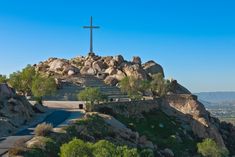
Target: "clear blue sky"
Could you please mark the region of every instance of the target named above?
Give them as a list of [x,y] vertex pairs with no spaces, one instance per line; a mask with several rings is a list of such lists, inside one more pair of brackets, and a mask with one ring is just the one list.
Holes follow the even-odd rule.
[[166,78],[173,77],[193,92],[206,91],[235,91],[235,4],[235,0],[128,0],[109,0],[105,1],[67,0],[0,0],[0,73],[4,74],[8,74],[14,71],[19,70],[28,64],[37,63],[50,57],[70,58],[79,55],[86,55],[89,48],[89,34],[88,30],[83,30],[81,26],[89,24],[89,17],[92,15],[94,19],[94,23],[101,26],[101,29],[94,31],[94,50],[100,55],[111,55],[122,54],[125,58],[130,59],[135,55],[141,56],[144,61],[152,59],[159,63],[164,67]]

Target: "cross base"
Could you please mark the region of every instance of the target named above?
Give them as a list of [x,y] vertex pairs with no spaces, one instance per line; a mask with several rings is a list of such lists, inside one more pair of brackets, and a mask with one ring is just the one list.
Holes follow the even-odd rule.
[[89,51],[88,56],[94,57],[95,55],[95,53],[94,52],[90,52]]

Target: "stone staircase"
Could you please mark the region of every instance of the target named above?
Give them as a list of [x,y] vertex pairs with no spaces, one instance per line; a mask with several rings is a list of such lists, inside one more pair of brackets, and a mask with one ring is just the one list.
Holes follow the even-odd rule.
[[52,100],[55,101],[55,100],[60,101],[77,101],[77,96],[79,92],[87,87],[94,87],[99,88],[102,93],[108,96],[109,100],[117,101],[118,100],[122,101],[123,100],[128,100],[128,96],[122,93],[118,87],[106,85],[103,81],[92,75],[79,75],[68,78],[62,78],[63,82],[62,80],[61,88],[60,89],[56,91],[56,93],[52,95],[46,96],[42,99],[50,101]]
[[95,87],[99,88],[102,93],[108,96],[108,98],[115,100],[116,99],[128,99],[128,96],[122,93],[118,87],[114,86],[106,85],[103,81],[103,80],[98,79],[98,78],[91,75],[83,75],[82,77],[85,81],[85,83],[84,83],[86,87]]

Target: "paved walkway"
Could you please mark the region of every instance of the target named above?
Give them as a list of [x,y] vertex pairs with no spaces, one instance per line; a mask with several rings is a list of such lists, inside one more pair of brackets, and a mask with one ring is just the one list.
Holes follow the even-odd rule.
[[[81,111],[73,109],[57,109],[55,110],[54,110],[42,120],[38,122],[35,124],[33,124],[27,128],[22,130],[18,132],[14,135],[6,137],[5,139],[0,142],[0,156],[7,156],[6,154],[8,150],[9,149],[13,147],[16,141],[23,138],[27,140],[30,140],[34,135],[34,130],[37,125],[38,124],[43,122],[50,123],[52,124],[54,128],[60,128],[68,124],[69,120],[82,117],[83,115],[83,113]],[[6,155],[3,155],[4,154]]]

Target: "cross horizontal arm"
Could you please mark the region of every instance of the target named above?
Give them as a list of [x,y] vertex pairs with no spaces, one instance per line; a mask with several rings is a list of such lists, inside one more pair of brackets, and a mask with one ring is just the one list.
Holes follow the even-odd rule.
[[101,28],[98,26],[83,26],[83,28]]

